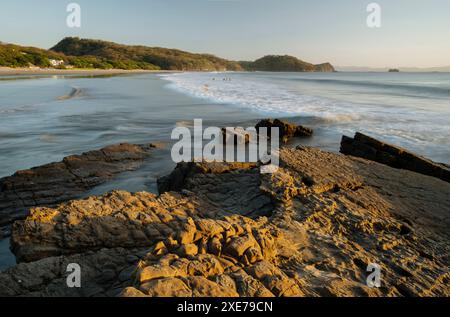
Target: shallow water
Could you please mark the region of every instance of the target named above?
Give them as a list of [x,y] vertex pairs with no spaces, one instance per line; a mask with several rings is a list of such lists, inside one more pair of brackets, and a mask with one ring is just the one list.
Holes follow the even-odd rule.
[[[248,111],[240,111],[236,108],[224,107],[177,93],[164,87],[168,84],[155,75],[140,75],[136,76],[121,76],[106,78],[64,78],[54,77],[31,80],[0,81],[0,146],[2,159],[0,163],[0,177],[9,175],[20,169],[24,169],[54,161],[58,161],[68,155],[98,148],[111,144],[122,142],[141,143],[163,141],[170,139],[170,135],[177,122],[186,122],[198,117],[204,118],[208,122],[222,122],[248,119],[254,116]],[[73,92],[77,92],[73,98],[68,98]]]
[[0,271],[2,271],[16,264],[15,258],[11,253],[9,249],[9,239],[2,239],[4,240],[0,240]]
[[[100,194],[116,189],[157,192],[155,179],[169,173],[175,165],[170,158],[170,135],[175,126],[191,126],[193,118],[203,118],[205,126],[252,126],[259,119],[267,117],[289,117],[294,122],[315,128],[315,137],[300,142],[338,152],[340,139],[343,133],[350,135],[357,131],[362,131],[408,148],[433,159],[450,163],[450,74],[411,75],[403,74],[331,74],[217,73],[185,73],[180,74],[151,74],[93,77],[71,76],[0,77],[0,177],[11,175],[16,171],[60,160],[67,155],[75,154],[122,142],[137,143],[168,143],[166,148],[155,152],[150,160],[137,171],[124,173],[108,183],[93,189],[84,195]],[[8,249],[8,239],[0,242],[0,271],[16,263]]]

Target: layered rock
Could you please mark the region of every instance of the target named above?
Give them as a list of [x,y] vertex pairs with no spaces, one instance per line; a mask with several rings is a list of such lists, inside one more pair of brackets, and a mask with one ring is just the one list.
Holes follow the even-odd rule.
[[[20,260],[35,260],[0,274],[0,282],[13,285],[11,295],[30,294],[30,288],[20,288],[13,281],[20,272],[35,272],[33,285],[42,284],[42,294],[63,294],[67,290],[59,275],[46,275],[44,270],[34,270],[46,263],[82,260],[81,252],[94,262],[105,252],[123,252],[122,259],[129,257],[135,261],[121,283],[117,273],[129,264],[119,259],[115,269],[105,276],[119,284],[93,282],[88,287],[98,287],[99,292],[86,292],[91,295],[112,294],[120,290],[121,296],[424,296],[450,296],[449,237],[450,184],[441,180],[357,158],[324,152],[311,148],[281,149],[281,167],[275,174],[260,174],[258,166],[250,164],[181,164],[172,175],[161,182],[168,191],[158,197],[147,193],[114,192],[106,195],[68,203],[55,208],[38,208],[24,221],[17,222],[13,229],[13,247]],[[366,283],[367,268],[372,262],[381,266],[382,288],[369,288]],[[88,272],[96,265],[86,264]],[[47,292],[50,284],[53,293]]]
[[[30,262],[47,257],[79,253],[89,250],[99,250],[103,248],[117,248],[150,247],[154,242],[180,232],[183,227],[183,221],[177,218],[186,219],[204,211],[196,208],[197,202],[177,195],[166,195],[160,198],[150,193],[144,193],[131,194],[127,192],[120,191],[107,194],[101,197],[92,197],[82,200],[69,202],[61,205],[56,208],[33,208],[29,217],[24,221],[17,221],[13,226],[11,241],[11,247],[19,262]],[[213,207],[202,204],[205,213],[213,211]]]
[[259,132],[260,128],[268,128],[268,137],[271,137],[271,128],[279,128],[279,135],[280,139],[283,143],[287,143],[291,138],[296,137],[309,137],[313,135],[313,130],[309,128],[299,125],[298,126],[287,122],[282,121],[278,119],[273,120],[271,119],[261,120],[256,126],[256,130]]
[[158,180],[158,188],[160,193],[165,193],[171,191],[180,191],[184,190],[195,192],[196,196],[219,208],[227,214],[238,214],[247,216],[253,218],[260,216],[269,216],[274,208],[272,201],[266,194],[259,189],[260,181],[260,174],[257,164],[247,163],[232,163],[228,164],[216,163],[179,163],[171,174]]
[[[259,120],[255,127],[258,135],[261,128],[267,128],[267,134],[265,137],[271,138],[271,128],[279,128],[279,138],[282,143],[287,143],[291,138],[296,137],[310,137],[313,135],[313,131],[311,128],[305,127],[301,125],[297,125],[277,119],[274,120],[270,119]],[[232,137],[234,144],[248,144],[250,141],[250,134],[243,129],[242,130],[234,129],[229,131],[225,128],[223,128],[222,131],[224,142],[226,145]]]
[[31,207],[44,206],[54,206],[62,202],[76,198],[88,190],[113,178],[116,174],[138,168],[145,158],[149,155],[152,145],[142,145],[120,144],[89,152],[64,158],[61,162],[50,164],[18,172],[11,176],[0,179],[0,226],[9,224],[16,220],[27,216]]
[[437,163],[408,151],[397,146],[385,143],[370,137],[361,133],[356,133],[354,138],[343,136],[341,143],[341,153],[363,158],[381,163],[396,168],[404,169],[439,178],[450,183],[450,166],[443,164]]
[[[65,257],[55,257],[47,258],[28,264],[20,264],[0,274],[0,297],[24,296],[31,297],[98,297],[102,296],[114,297],[119,295],[124,289],[133,285],[133,279],[136,273],[136,266],[145,252],[141,250],[127,250],[118,248],[99,250],[95,252],[89,251],[83,254],[77,254]],[[81,272],[81,288],[69,288],[67,282],[69,264],[80,264]]]

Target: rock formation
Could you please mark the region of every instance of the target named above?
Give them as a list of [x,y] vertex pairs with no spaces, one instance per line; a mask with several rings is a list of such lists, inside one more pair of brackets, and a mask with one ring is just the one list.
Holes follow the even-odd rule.
[[[69,256],[54,257],[46,258],[32,263],[20,264],[0,274],[0,296],[7,297],[25,296],[30,297],[96,297],[103,296],[114,297],[120,295],[124,288],[132,286],[132,278],[136,271],[137,264],[145,252],[138,249],[127,250],[122,248],[104,249],[96,251],[87,251],[82,254],[76,254]],[[67,269],[68,265],[74,263],[79,264],[82,270],[82,288],[68,288],[66,282],[68,274]]]
[[18,172],[11,176],[0,179],[0,226],[8,225],[15,220],[25,218],[28,214],[30,208],[40,206],[54,206],[62,202],[77,198],[82,194],[92,188],[109,180],[117,174],[126,171],[138,168],[145,158],[149,155],[152,145],[142,145],[120,144],[89,152],[64,158],[61,162],[50,164]]
[[[179,165],[172,174],[160,181],[161,194],[114,192],[102,196],[66,203],[54,208],[36,208],[26,220],[16,222],[13,228],[12,245],[19,261],[35,261],[21,264],[0,274],[0,295],[15,296],[19,295],[148,296],[411,296],[450,296],[449,239],[450,184],[438,179],[390,167],[367,160],[306,148],[284,149],[280,152],[281,166],[275,174],[260,174],[256,164],[191,163]],[[66,263],[79,263],[88,276],[83,287],[75,291],[67,289],[64,277]],[[367,267],[371,262],[381,266],[382,284],[380,288],[370,288],[366,285]]]
[[313,130],[309,128],[299,125],[299,126],[286,122],[282,121],[278,119],[273,120],[269,119],[265,119],[256,124],[256,129],[259,133],[260,128],[268,128],[268,137],[271,137],[271,128],[279,128],[279,135],[281,143],[286,143],[293,137],[309,137],[313,135]]
[[[279,138],[282,143],[287,143],[291,138],[296,137],[311,137],[313,134],[313,129],[305,127],[301,125],[297,125],[277,119],[274,120],[270,119],[265,119],[258,122],[255,127],[258,135],[260,132],[260,128],[267,128],[267,133],[266,137],[271,138],[271,128],[279,128]],[[240,130],[234,129],[228,132],[226,128],[222,128],[222,132],[224,141],[224,144],[227,144],[231,138],[234,138],[234,144],[248,144],[250,141],[250,136],[244,129]]]
[[360,133],[356,133],[354,138],[343,136],[341,144],[341,153],[363,158],[381,163],[396,168],[404,169],[439,178],[450,183],[450,166],[443,164],[434,162],[428,159],[419,156],[399,147],[382,142]]

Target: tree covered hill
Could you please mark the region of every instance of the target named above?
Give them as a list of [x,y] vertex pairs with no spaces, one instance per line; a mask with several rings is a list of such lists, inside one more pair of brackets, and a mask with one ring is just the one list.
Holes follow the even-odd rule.
[[31,47],[25,47],[12,44],[8,44],[0,43],[0,66],[7,67],[27,67],[31,65],[37,66],[42,68],[51,66],[50,59],[60,60],[65,60],[66,58],[63,54],[52,52],[42,49]]
[[129,68],[134,69],[138,68],[147,69],[178,70],[213,71],[214,70],[229,70],[234,71],[243,69],[238,63],[225,60],[209,54],[196,54],[174,49],[169,49],[156,47],[136,46],[123,45],[105,41],[74,38],[65,38],[50,50],[79,58],[73,59],[76,66],[85,66],[84,63],[89,64],[92,59],[97,60],[100,64],[101,68]]
[[316,65],[309,63],[303,61],[295,57],[287,55],[269,55],[256,60],[257,61],[252,62],[241,62],[241,64],[246,70],[253,71],[263,71],[286,72],[334,72],[335,70],[331,64],[327,63]]
[[[157,47],[135,46],[124,45],[100,40],[82,39],[74,37],[68,37],[61,41],[50,50],[0,43],[0,66],[7,67],[27,67],[34,66],[43,68],[52,67],[64,68],[69,67],[79,68],[114,69],[122,69],[131,70],[135,69],[150,70],[210,71],[279,71],[302,72],[334,72],[333,66],[328,63],[317,65],[310,64],[288,55],[283,56],[269,55],[252,62],[234,62],[208,54],[197,54],[175,49],[170,49]],[[55,61],[63,62],[55,65]]]

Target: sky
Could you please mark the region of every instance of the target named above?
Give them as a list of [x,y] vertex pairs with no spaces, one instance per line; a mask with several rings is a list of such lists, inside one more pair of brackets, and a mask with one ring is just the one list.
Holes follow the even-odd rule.
[[[268,54],[289,54],[313,63],[330,62],[334,65],[344,66],[393,67],[429,67],[450,65],[450,0],[247,0],[50,0],[2,0],[0,6],[0,41],[44,48],[50,48],[66,36],[100,39],[121,43],[176,48],[199,53],[210,53],[233,60],[253,60]],[[66,7],[71,1],[81,5],[81,28],[69,28],[66,24]],[[366,21],[369,14],[366,10],[368,3],[377,2],[381,8],[381,28],[368,28]]]

